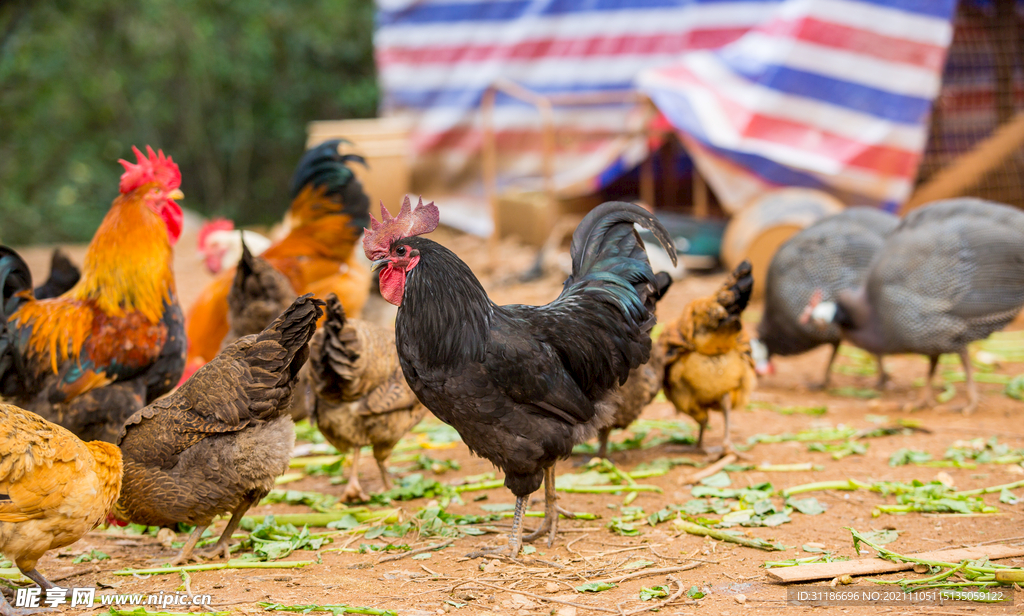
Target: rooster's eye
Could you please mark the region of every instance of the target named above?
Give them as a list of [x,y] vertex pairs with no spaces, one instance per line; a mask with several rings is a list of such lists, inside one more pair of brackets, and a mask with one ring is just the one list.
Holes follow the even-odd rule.
[[395,251],[398,256],[405,256],[407,250],[405,246],[399,246]]

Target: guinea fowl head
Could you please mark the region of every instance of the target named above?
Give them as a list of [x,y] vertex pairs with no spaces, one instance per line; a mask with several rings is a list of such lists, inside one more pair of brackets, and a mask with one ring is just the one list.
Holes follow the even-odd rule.
[[383,298],[395,305],[401,305],[407,274],[416,267],[420,259],[419,250],[403,242],[405,239],[434,231],[439,223],[439,212],[433,202],[424,204],[421,198],[416,207],[412,208],[410,199],[406,195],[399,214],[393,217],[381,202],[381,221],[370,215],[371,228],[366,230],[363,240],[365,255],[373,262],[372,271],[379,271],[380,292]]
[[816,289],[812,295],[809,302],[803,311],[800,318],[800,323],[805,324],[812,323],[819,328],[824,328],[834,321],[837,311],[837,304],[833,301],[822,301],[823,295],[821,289]]

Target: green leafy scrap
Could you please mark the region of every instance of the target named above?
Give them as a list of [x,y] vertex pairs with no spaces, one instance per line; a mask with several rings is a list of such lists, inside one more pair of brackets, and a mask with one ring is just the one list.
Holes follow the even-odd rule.
[[586,592],[603,592],[617,587],[616,584],[608,582],[589,582],[591,583],[586,583],[579,586],[575,587],[576,591],[581,593]]
[[659,598],[665,598],[669,596],[669,590],[667,586],[659,585],[660,586],[649,587],[642,587],[639,594],[640,601],[648,601]]
[[261,523],[257,524],[250,534],[242,543],[243,549],[251,548],[257,560],[264,561],[279,560],[288,556],[296,550],[304,549],[309,550],[318,550],[326,543],[331,542],[331,537],[313,535],[309,533],[308,527],[303,526],[301,530],[290,524],[277,524],[273,515],[268,515]]
[[73,564],[78,564],[88,562],[107,560],[111,558],[109,555],[97,549],[93,549],[88,552],[81,554],[73,560]]
[[895,467],[910,464],[919,464],[930,461],[932,457],[930,453],[923,451],[914,450],[906,448],[901,448],[892,453],[889,458],[888,463],[889,467]]

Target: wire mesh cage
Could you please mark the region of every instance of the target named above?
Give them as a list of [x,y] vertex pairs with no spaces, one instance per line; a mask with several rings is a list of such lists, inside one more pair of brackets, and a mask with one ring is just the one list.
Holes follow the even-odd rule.
[[[1024,107],[1024,0],[962,0],[958,8],[952,45],[949,50],[940,94],[934,104],[929,141],[918,175],[918,184],[926,182],[959,157],[971,151],[991,136],[998,127],[1011,121]],[[1014,151],[984,174],[967,194],[1024,207],[1024,144],[1018,144]]]

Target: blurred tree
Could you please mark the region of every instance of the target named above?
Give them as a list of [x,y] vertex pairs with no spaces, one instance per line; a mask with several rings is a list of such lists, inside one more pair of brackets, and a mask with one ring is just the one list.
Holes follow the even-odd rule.
[[243,224],[270,223],[280,219],[288,204],[287,183],[304,145],[307,121],[374,116],[378,97],[372,50],[373,0],[135,0],[0,0],[0,240],[10,244],[88,240],[115,196],[121,168],[115,159],[130,158],[130,145],[161,147],[181,165],[186,207],[232,218]]

